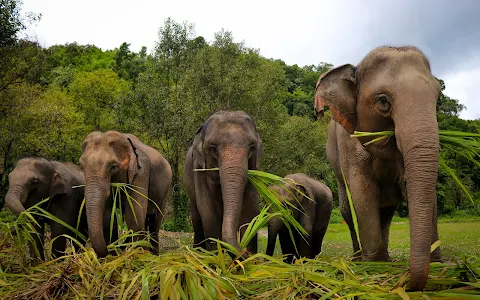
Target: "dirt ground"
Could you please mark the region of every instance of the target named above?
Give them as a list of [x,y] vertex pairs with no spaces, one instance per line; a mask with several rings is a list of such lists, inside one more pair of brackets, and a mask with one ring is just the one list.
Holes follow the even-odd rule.
[[[182,245],[192,245],[193,241],[193,233],[187,232],[172,232],[160,230],[160,243],[162,251],[166,251],[179,248]],[[259,231],[259,237],[267,237],[267,229],[263,229]]]

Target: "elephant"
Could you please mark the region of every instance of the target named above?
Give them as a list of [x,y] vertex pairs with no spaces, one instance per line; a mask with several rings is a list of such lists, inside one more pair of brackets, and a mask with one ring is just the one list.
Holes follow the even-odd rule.
[[[259,170],[259,164],[262,153],[262,142],[253,120],[248,114],[242,111],[217,111],[208,118],[198,129],[192,144],[186,155],[184,167],[184,183],[191,205],[191,218],[194,230],[194,245],[209,250],[215,248],[215,243],[207,241],[211,237],[228,243],[240,251],[242,250],[237,239],[237,231],[243,236],[246,226],[259,212],[258,203],[258,193],[248,179],[248,170]],[[257,235],[247,244],[247,251],[251,253],[257,253]],[[194,171],[194,169],[216,168],[220,171]]]
[[279,217],[273,217],[268,224],[268,240],[266,254],[272,256],[274,251],[277,237],[278,234],[283,254],[287,256],[285,261],[292,264],[294,253],[296,258],[304,257],[314,259],[321,251],[322,242],[325,235],[333,208],[333,196],[329,187],[323,183],[316,180],[302,173],[294,173],[286,176],[283,178],[293,180],[294,188],[291,184],[284,187],[277,185],[271,187],[281,198],[291,203],[296,208],[290,207],[289,208],[293,216],[308,234],[304,240],[296,230],[292,229],[295,244],[299,253],[296,253],[288,229]]
[[[50,160],[40,157],[26,157],[17,161],[15,168],[8,174],[9,186],[5,199],[5,204],[14,214],[18,216],[27,209],[37,204],[43,200],[49,198],[48,202],[42,203],[40,207],[72,227],[76,228],[81,207],[84,197],[84,174],[75,164]],[[44,225],[49,224],[51,231],[51,236],[54,240],[52,247],[52,257],[59,257],[66,249],[66,237],[60,235],[67,234],[75,238],[77,237],[71,230],[49,218],[32,215],[40,226],[34,225],[37,232],[34,236],[35,245],[29,244],[31,256],[36,257],[35,246],[39,253],[41,261],[46,259],[43,251],[44,241]],[[78,228],[79,233],[87,234],[86,212],[83,210]]]
[[107,244],[118,239],[117,221],[113,221],[113,230],[104,224],[110,224],[114,198],[110,190],[111,183],[122,183],[132,185],[134,190],[127,189],[130,197],[134,199],[129,205],[126,194],[118,195],[121,199],[120,204],[127,225],[133,232],[143,234],[147,230],[151,233],[152,247],[151,252],[158,255],[159,251],[159,230],[162,222],[168,194],[172,180],[172,172],[170,164],[157,150],[141,142],[139,138],[132,134],[118,132],[114,130],[104,132],[96,131],[89,133],[83,142],[83,152],[79,160],[81,167],[85,174],[85,189],[86,209],[89,233],[92,246],[98,257],[105,257],[107,253]]
[[[324,115],[324,105],[328,105],[333,115],[329,125],[327,148],[327,158],[336,175],[341,212],[350,229],[354,251],[361,254],[358,259],[365,261],[391,261],[388,251],[389,229],[395,210],[402,201],[407,201],[410,221],[410,256],[411,278],[410,286],[412,290],[423,290],[428,276],[430,260],[437,261],[441,260],[440,248],[430,253],[431,244],[438,239],[436,189],[439,158],[439,139],[436,106],[441,89],[439,81],[432,75],[429,61],[421,50],[412,46],[381,46],[370,51],[357,66],[346,64],[333,68],[320,76],[315,87],[315,110],[317,117]],[[354,131],[367,132],[393,131],[394,135],[369,144],[375,136],[354,138],[350,136]],[[350,190],[358,223],[361,251],[356,237],[343,175]]]

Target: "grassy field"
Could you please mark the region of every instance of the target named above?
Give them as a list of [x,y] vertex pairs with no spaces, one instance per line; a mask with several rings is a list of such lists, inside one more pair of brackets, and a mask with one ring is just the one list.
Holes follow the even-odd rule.
[[[464,255],[473,255],[480,256],[480,220],[473,220],[464,222],[439,222],[439,232],[441,244],[442,255],[446,261],[453,261],[463,258]],[[330,224],[327,231],[322,247],[324,255],[333,258],[337,258],[342,257],[347,258],[351,256],[353,250],[349,232],[346,224]],[[409,227],[408,222],[395,222],[391,225],[389,249],[391,256],[394,261],[408,261],[409,257]],[[262,230],[259,242],[259,250],[264,253],[266,248],[267,241],[266,234],[266,230]],[[278,239],[275,251],[276,256],[281,254]]]

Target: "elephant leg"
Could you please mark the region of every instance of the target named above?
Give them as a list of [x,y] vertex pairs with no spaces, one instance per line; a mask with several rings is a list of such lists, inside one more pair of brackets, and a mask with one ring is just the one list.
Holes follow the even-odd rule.
[[327,230],[328,226],[328,221],[324,222],[323,222],[322,226],[321,226],[319,231],[317,231],[313,232],[312,237],[312,257],[314,258],[319,254],[321,253],[323,240]]
[[[157,205],[155,205],[152,203],[147,203],[150,207],[149,211],[152,217],[147,220],[147,230],[151,233],[152,245],[154,247],[153,251],[155,255],[158,255],[160,250],[159,232],[162,224],[166,205],[170,189],[170,185],[171,181],[165,180],[155,180],[156,174],[152,172],[153,176],[150,176],[149,191],[152,200],[154,200]],[[158,170],[162,170],[163,166],[158,166]],[[156,207],[160,208],[160,212]]]
[[270,256],[273,256],[274,251],[277,239],[277,235],[278,235],[283,226],[283,222],[280,218],[276,217],[275,217],[271,219],[270,220],[268,224],[268,241],[267,245],[266,254]]
[[36,232],[32,234],[33,242],[28,242],[29,246],[30,256],[33,258],[40,258],[41,260],[45,260],[44,249],[44,224],[43,222],[39,222],[40,226],[33,225]]
[[383,252],[383,245],[384,245],[381,227],[380,217],[379,198],[378,186],[374,180],[354,170],[349,177],[354,179],[348,182],[350,186],[352,198],[357,219],[360,239],[362,247],[362,261],[380,261],[387,260]]
[[[146,219],[146,229],[150,234],[150,242],[153,248],[152,251],[155,255],[159,255],[159,228],[158,224],[159,224],[158,220],[158,215],[157,210],[155,213],[151,214],[147,214]],[[157,227],[158,225],[158,230],[156,229]]]
[[353,220],[345,187],[343,181],[337,180],[339,201],[342,216],[346,223],[349,228],[350,233],[353,247],[354,256],[353,260],[357,260],[361,259],[361,255],[360,246],[358,242]]
[[[435,201],[432,219],[432,238],[431,242],[432,244],[438,240],[439,240],[438,229],[438,223],[437,218],[438,220],[437,205],[437,201]],[[437,247],[431,254],[429,259],[433,262],[441,262],[442,260],[440,247]]]
[[222,240],[222,218],[217,218],[215,213],[202,213],[202,222],[205,234],[205,237],[207,240],[205,240],[206,249],[211,251],[216,249],[217,245],[215,241],[208,240],[210,237],[218,240]]
[[[147,229],[150,233],[152,242],[153,250],[152,252],[156,255],[158,255],[160,250],[159,235],[160,228],[163,220],[163,215],[162,211],[157,210],[159,209],[154,208],[155,213],[147,215]],[[162,210],[164,211],[164,207]]]
[[[128,202],[124,205],[125,215],[125,221],[129,229],[133,231],[136,235],[132,237],[132,241],[136,241],[146,238],[146,216],[148,208],[148,199],[147,199],[133,190],[130,195],[132,199],[131,200],[131,206]],[[144,195],[149,195],[148,188],[141,188],[140,186],[139,191]]]
[[196,204],[193,200],[190,204],[191,212],[191,217],[194,233],[194,247],[200,247],[204,249],[207,249],[205,238],[204,228],[203,225],[201,217]]
[[66,244],[67,238],[61,235],[63,235],[68,233],[68,229],[61,225],[55,222],[50,223],[51,232],[51,236],[53,241],[52,246],[52,258],[63,256],[66,248]]
[[289,264],[293,263],[294,258],[296,254],[294,243],[297,245],[297,250],[298,248],[299,237],[298,234],[293,228],[292,231],[294,241],[292,241],[292,238],[286,226],[285,226],[280,230],[279,234],[279,238],[283,256],[284,256],[284,261]]
[[299,235],[299,240],[298,244],[299,256],[297,255],[298,258],[302,257],[311,258],[312,258],[312,242],[313,222],[312,217],[308,216],[309,211],[306,211],[307,215],[300,213],[300,225],[304,228],[308,235],[303,237]]
[[380,219],[382,232],[383,242],[383,255],[387,261],[391,261],[388,250],[389,239],[390,227],[394,214],[397,208],[397,206],[390,206],[388,207],[384,207],[380,209]]
[[217,243],[207,239],[212,238],[222,240],[223,210],[223,202],[220,187],[210,186],[207,181],[205,175],[197,175],[194,177],[195,183],[195,197],[199,214],[201,218],[205,239],[206,250],[213,250],[217,248]]

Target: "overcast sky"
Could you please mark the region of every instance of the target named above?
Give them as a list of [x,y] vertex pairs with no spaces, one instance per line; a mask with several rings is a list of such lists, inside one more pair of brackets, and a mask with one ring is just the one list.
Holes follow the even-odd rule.
[[480,105],[474,87],[480,87],[480,0],[362,0],[268,1],[264,0],[222,1],[175,0],[169,1],[138,0],[134,1],[114,0],[23,0],[23,11],[42,12],[42,20],[36,26],[29,28],[28,35],[35,35],[42,45],[47,46],[75,41],[80,44],[93,44],[104,49],[113,49],[125,41],[131,44],[130,50],[137,51],[144,45],[151,52],[157,38],[158,30],[168,16],[179,22],[187,21],[195,24],[196,34],[212,40],[213,34],[223,28],[232,32],[237,41],[245,41],[247,46],[260,49],[262,55],[269,58],[279,58],[290,64],[307,65],[327,62],[336,65],[346,63],[356,64],[373,48],[383,45],[416,45],[429,57],[434,75],[446,81],[446,95],[460,100],[467,108],[460,116],[465,119],[480,119]]

